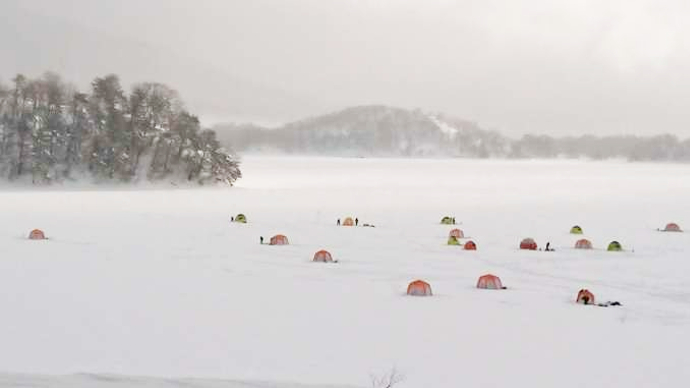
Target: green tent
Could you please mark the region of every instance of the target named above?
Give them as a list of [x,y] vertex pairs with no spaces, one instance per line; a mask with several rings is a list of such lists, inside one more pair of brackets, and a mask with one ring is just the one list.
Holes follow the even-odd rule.
[[454,224],[454,220],[452,217],[446,216],[442,218],[441,223],[441,224],[450,225]]
[[456,237],[452,236],[449,236],[447,244],[450,245],[461,245],[459,241]]
[[234,222],[245,223],[247,223],[247,220],[245,215],[243,214],[239,214],[234,218]]
[[583,234],[583,231],[581,227],[577,225],[574,225],[570,230],[570,234]]
[[607,250],[610,251],[622,251],[623,249],[620,243],[616,241],[612,241],[608,246]]

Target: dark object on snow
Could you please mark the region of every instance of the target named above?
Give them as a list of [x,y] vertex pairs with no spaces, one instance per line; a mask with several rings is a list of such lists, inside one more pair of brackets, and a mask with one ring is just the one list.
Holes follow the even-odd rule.
[[622,306],[622,304],[620,302],[616,301],[606,301],[608,302],[598,304],[597,306],[601,307],[618,306]]
[[375,225],[366,223],[365,224],[364,222],[363,227],[375,227]]
[[234,216],[231,216],[231,222],[234,222]]
[[355,225],[358,226],[358,218],[355,218]]
[[260,236],[260,244],[263,244],[264,240],[263,236]]
[[341,222],[340,223],[340,219],[337,219],[337,226],[340,226]]
[[545,251],[547,251],[552,252],[556,250],[552,248],[550,248],[550,242],[547,242],[545,249]]

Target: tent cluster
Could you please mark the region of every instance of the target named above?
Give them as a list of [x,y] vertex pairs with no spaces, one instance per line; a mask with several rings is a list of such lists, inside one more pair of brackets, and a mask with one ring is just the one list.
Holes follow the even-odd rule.
[[476,242],[469,240],[463,243],[459,240],[465,238],[464,232],[460,229],[455,228],[449,232],[449,236],[447,241],[447,245],[462,246],[466,250],[477,250]]
[[[507,288],[502,283],[499,277],[491,274],[487,274],[479,277],[475,288],[483,289],[498,290],[503,290]],[[414,296],[432,296],[433,294],[430,284],[422,280],[417,280],[410,282],[407,288],[407,295]]]

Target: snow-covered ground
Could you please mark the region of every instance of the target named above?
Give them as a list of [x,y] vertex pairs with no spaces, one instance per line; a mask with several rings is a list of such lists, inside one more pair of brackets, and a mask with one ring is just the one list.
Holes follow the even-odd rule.
[[[79,387],[260,387],[371,386],[370,375],[382,376],[395,367],[405,378],[395,387],[629,387],[686,386],[690,379],[686,350],[690,345],[690,233],[662,233],[654,230],[673,220],[690,230],[690,166],[615,162],[426,160],[246,157],[243,166],[244,179],[231,189],[117,190],[7,190],[0,193],[0,367],[0,386]],[[479,245],[476,253],[445,245],[450,227],[438,224],[443,215],[455,216],[461,229]],[[577,305],[573,301],[580,288],[589,288],[600,301],[617,300],[625,306],[607,308]],[[428,280],[436,294],[430,298],[404,296],[408,282],[418,278]],[[477,278],[486,272],[500,276],[508,290],[492,291],[474,289]],[[577,223],[598,249],[589,252],[571,249],[578,237],[567,233]],[[516,249],[522,237],[534,237],[542,247],[549,240],[557,252],[527,252]],[[260,246],[259,238],[281,233],[289,236],[290,246]],[[335,220],[350,215],[377,228],[336,227]],[[333,264],[311,263],[313,253],[325,247],[340,262]],[[25,237],[32,228],[43,228],[50,241],[28,241]],[[247,225],[228,223],[230,216],[242,212],[249,218]],[[626,252],[606,252],[610,240],[620,240]]]

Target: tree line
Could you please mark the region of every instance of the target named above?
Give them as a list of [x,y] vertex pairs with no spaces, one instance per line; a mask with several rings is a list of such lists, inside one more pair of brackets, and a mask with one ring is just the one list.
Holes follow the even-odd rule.
[[214,131],[202,129],[198,118],[187,111],[177,92],[165,85],[158,83],[142,83],[134,85],[129,93],[125,92],[117,75],[108,75],[94,79],[88,93],[81,92],[53,73],[47,73],[33,80],[21,74],[15,76],[9,85],[0,84],[0,176],[13,180],[26,178],[37,184],[79,179],[87,176],[99,181],[116,181],[131,182],[143,179],[151,180],[170,179],[191,181],[200,183],[221,182],[231,184],[241,177],[238,160],[220,144]]

